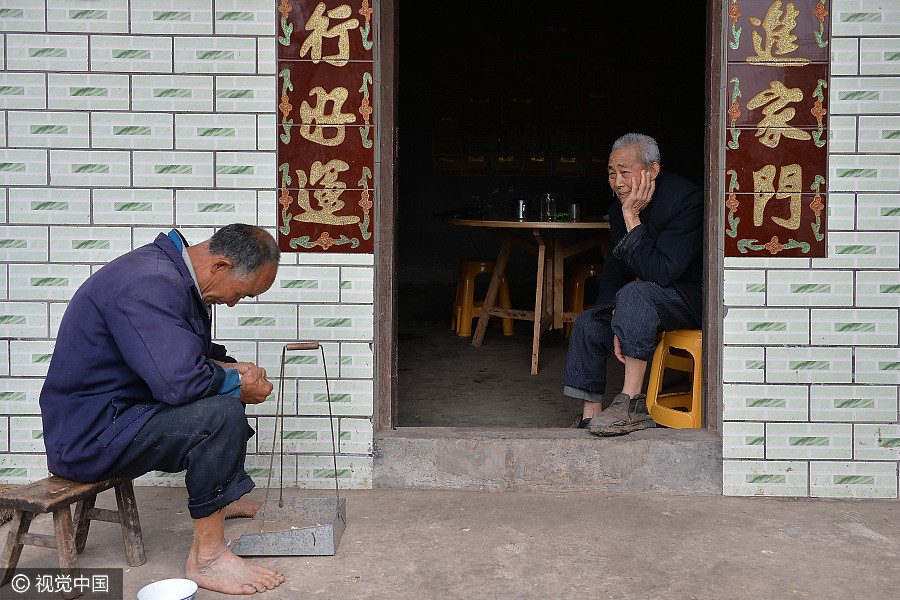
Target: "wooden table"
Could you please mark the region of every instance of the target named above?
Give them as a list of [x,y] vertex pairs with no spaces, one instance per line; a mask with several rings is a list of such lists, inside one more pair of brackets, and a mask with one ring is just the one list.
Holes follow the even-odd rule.
[[[604,256],[608,251],[608,222],[595,219],[575,222],[561,221],[525,221],[494,219],[476,219],[446,218],[445,222],[455,225],[485,228],[504,239],[500,250],[472,342],[472,346],[481,346],[490,317],[494,316],[533,321],[533,349],[530,373],[537,374],[539,361],[540,335],[548,329],[561,329],[565,323],[573,321],[578,313],[564,311],[563,263],[564,259],[598,246],[603,246]],[[500,279],[504,272],[511,249],[513,245],[537,256],[537,274],[534,310],[503,309],[495,306]],[[547,239],[547,234],[558,230],[596,230],[598,234],[583,241],[566,246],[560,237]],[[534,238],[534,242],[515,233],[530,230]]]

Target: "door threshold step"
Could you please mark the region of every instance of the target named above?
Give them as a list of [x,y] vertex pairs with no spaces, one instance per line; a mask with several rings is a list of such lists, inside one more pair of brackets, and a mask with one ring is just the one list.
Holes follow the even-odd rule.
[[719,435],[703,430],[648,429],[617,437],[599,437],[577,429],[402,427],[376,432],[374,439],[373,487],[501,491],[508,490],[559,492],[580,491],[642,491],[669,494],[722,495],[722,443]]

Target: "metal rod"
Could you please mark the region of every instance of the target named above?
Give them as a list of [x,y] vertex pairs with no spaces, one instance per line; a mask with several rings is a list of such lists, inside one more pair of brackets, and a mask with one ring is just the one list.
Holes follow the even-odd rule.
[[332,441],[332,451],[336,497],[336,514],[340,516],[340,502],[339,485],[337,464],[336,460],[337,446],[334,431],[334,425],[328,376],[324,352],[324,348],[321,349],[323,365],[323,369],[325,376],[325,381],[328,407],[329,411],[329,419]]

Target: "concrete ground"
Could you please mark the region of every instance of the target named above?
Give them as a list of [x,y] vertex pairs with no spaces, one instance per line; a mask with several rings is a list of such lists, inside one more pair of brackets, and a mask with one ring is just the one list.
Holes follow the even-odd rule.
[[[308,598],[365,599],[646,599],[883,599],[900,597],[900,502],[879,500],[841,501],[580,492],[576,493],[476,492],[417,490],[378,490],[347,492],[347,528],[334,557],[265,557],[257,560],[286,574],[286,583],[262,597],[270,600]],[[94,522],[80,563],[85,567],[125,567],[125,598],[134,599],[140,587],[159,579],[182,576],[192,533],[184,488],[137,488],[137,497],[147,557],[146,565],[130,568],[126,565],[118,526]],[[54,567],[57,559],[54,550],[25,547],[20,567]],[[250,520],[233,518],[227,525],[228,536],[237,537]],[[114,498],[108,491],[98,498],[98,506],[114,508]],[[226,596],[201,590],[197,600],[217,600]],[[34,530],[52,530],[51,519],[40,517]],[[289,495],[307,497],[321,493],[292,490]],[[5,540],[6,524],[0,532]]]

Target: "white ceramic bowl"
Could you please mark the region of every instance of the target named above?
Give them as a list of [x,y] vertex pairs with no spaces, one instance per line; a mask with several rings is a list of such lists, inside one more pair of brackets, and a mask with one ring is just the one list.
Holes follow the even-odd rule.
[[198,587],[194,581],[187,579],[165,579],[150,584],[140,589],[137,595],[137,600],[194,600]]

